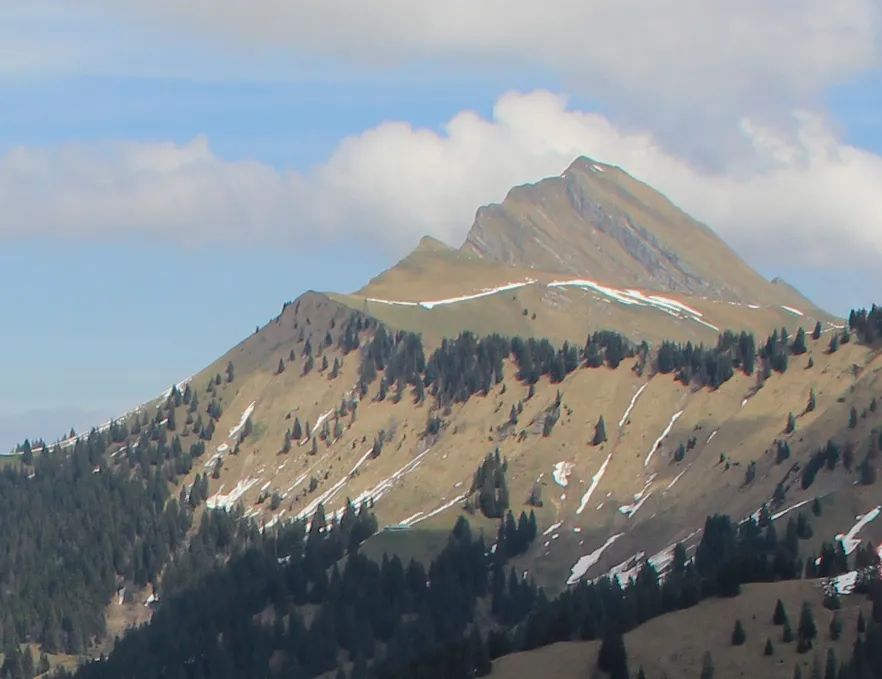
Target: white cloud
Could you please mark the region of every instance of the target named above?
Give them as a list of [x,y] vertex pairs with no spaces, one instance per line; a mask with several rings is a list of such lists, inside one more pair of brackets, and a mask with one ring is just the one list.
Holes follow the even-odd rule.
[[140,27],[152,24],[163,32],[183,36],[194,30],[221,43],[343,57],[362,64],[407,64],[418,58],[447,59],[471,65],[539,65],[565,77],[574,91],[632,103],[653,102],[650,111],[683,113],[697,110],[724,116],[734,108],[740,113],[806,101],[830,85],[880,63],[882,11],[877,0],[726,0],[717,3],[704,0],[631,0],[627,2],[554,0],[450,0],[446,2],[415,2],[411,0],[325,0],[319,3],[302,0],[136,0],[120,3],[115,0],[88,0],[82,6]]
[[227,162],[213,154],[206,138],[198,137],[186,144],[114,142],[96,146],[72,145],[51,149],[16,148],[0,159],[0,235],[59,235],[100,237],[132,231],[181,243],[217,242],[268,245],[296,242],[300,251],[309,243],[338,240],[349,235],[366,236],[399,254],[427,232],[455,245],[464,238],[479,205],[501,200],[510,187],[560,173],[579,154],[619,166],[662,191],[688,212],[712,226],[756,265],[775,260],[783,266],[850,266],[882,263],[882,157],[838,142],[820,118],[804,113],[796,118],[799,133],[795,140],[744,123],[752,153],[718,173],[705,173],[659,147],[649,132],[624,132],[602,116],[568,109],[564,97],[538,90],[530,94],[509,93],[497,102],[492,121],[464,111],[449,121],[442,135],[402,123],[387,123],[343,140],[328,160],[305,174],[283,173],[258,162]]

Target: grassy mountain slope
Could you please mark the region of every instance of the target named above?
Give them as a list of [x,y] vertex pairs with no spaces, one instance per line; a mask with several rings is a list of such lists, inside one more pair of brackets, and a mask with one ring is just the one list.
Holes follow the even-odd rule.
[[[872,486],[855,485],[861,464],[877,442],[882,410],[871,406],[881,393],[879,352],[855,341],[827,350],[844,326],[782,282],[765,282],[709,230],[619,169],[579,159],[563,176],[513,190],[502,205],[481,209],[466,244],[458,250],[426,237],[412,254],[353,294],[309,292],[284,306],[279,315],[206,368],[157,399],[120,418],[128,434],[107,449],[109,466],[133,457],[145,431],[179,441],[182,451],[205,447],[174,480],[175,494],[205,483],[207,502],[196,507],[191,537],[205,508],[235,508],[266,528],[297,518],[310,520],[320,504],[327,514],[342,512],[348,500],[372,507],[382,529],[360,548],[379,562],[387,552],[427,562],[441,551],[456,520],[463,516],[492,543],[499,523],[475,510],[472,476],[487,454],[497,450],[507,461],[508,506],[517,516],[537,492],[543,501],[535,509],[540,536],[514,563],[553,596],[576,580],[627,572],[650,558],[662,564],[676,541],[695,547],[706,516],[721,512],[741,520],[772,500],[778,512],[823,496],[824,513],[813,518],[814,538],[801,540],[802,553],[809,556],[879,502]],[[361,384],[379,325],[420,334],[425,359],[463,331],[565,342],[579,348],[579,366],[557,382],[544,375],[532,385],[518,376],[523,366],[510,354],[486,390],[439,403],[416,384],[386,380],[393,366],[376,364],[380,375]],[[786,328],[791,340],[800,326],[809,334],[818,321],[824,333],[764,380],[737,370],[716,388],[678,381],[670,370],[660,370],[659,349],[664,340],[714,347],[724,329],[753,332],[759,349],[772,331]],[[642,371],[639,357],[628,357],[616,367],[586,367],[585,338],[604,329],[651,346]],[[108,604],[108,638],[150,617],[145,601],[160,578],[146,587],[120,581],[132,596]],[[831,439],[849,450],[850,465],[840,460],[801,483],[816,451]],[[671,663],[650,664],[654,650],[635,630],[636,660],[660,671],[679,672]],[[589,646],[545,648],[523,662],[542,662],[548,652],[574,658],[593,653]],[[456,366],[434,383],[479,370],[452,353],[445,364]],[[862,538],[882,538],[882,522],[864,527]],[[425,366],[415,369],[428,392],[433,388]],[[605,421],[606,441],[593,442],[599,419]],[[707,606],[676,615],[703,616]],[[790,450],[786,460],[777,451],[785,442]],[[497,665],[502,677],[507,671],[508,658]],[[23,460],[0,460],[13,469]],[[784,430],[792,414],[796,429]]]
[[[394,404],[394,388],[383,402],[375,402],[380,383],[375,381],[353,415],[336,415],[341,403],[352,398],[360,362],[356,351],[345,356],[332,343],[321,354],[342,364],[336,379],[317,367],[303,375],[305,343],[338,331],[350,311],[316,294],[287,306],[281,316],[190,381],[204,404],[209,383],[224,411],[204,457],[190,475],[210,473],[217,458],[223,460],[217,479],[210,479],[210,494],[222,500],[238,487],[247,514],[265,522],[304,515],[322,499],[328,512],[342,508],[347,497],[365,499],[373,493],[381,526],[411,519],[415,535],[436,525],[446,532],[459,514],[473,474],[483,456],[497,448],[509,461],[507,479],[514,509],[522,508],[539,478],[545,505],[537,511],[541,527],[560,526],[523,560],[542,585],[554,590],[563,587],[577,558],[599,547],[610,534],[623,533],[586,575],[596,575],[641,551],[651,555],[700,528],[705,515],[720,511],[746,516],[768,500],[793,461],[805,462],[815,449],[844,429],[853,403],[862,412],[878,389],[879,358],[871,350],[851,342],[832,355],[826,353],[829,334],[810,345],[808,354],[793,359],[784,375],[773,374],[755,394],[756,378],[738,374],[715,391],[688,389],[668,375],[637,377],[628,361],[616,368],[579,368],[558,385],[542,378],[530,398],[528,386],[516,379],[517,367],[508,359],[503,383],[445,411],[433,411],[430,402],[415,405],[412,387]],[[850,484],[856,472],[821,472],[809,491],[794,487],[787,494],[788,505]],[[316,431],[316,455],[307,437],[283,454],[284,439],[296,420]],[[542,436],[541,424],[560,391],[564,413],[549,435]],[[849,434],[860,445],[878,423],[876,413],[868,413]],[[229,434],[252,403],[251,432],[242,440]],[[771,449],[775,440],[789,441],[793,460],[779,466]],[[593,447],[594,425],[602,414],[610,441]],[[555,463],[571,464],[565,489],[552,479]],[[673,462],[673,451],[693,437],[698,441],[682,462]],[[620,511],[645,489],[646,502],[629,518]],[[425,434],[430,414],[440,416],[445,425],[435,437]],[[381,455],[373,460],[367,455],[381,431],[387,432]],[[682,412],[646,465],[649,452],[677,412]],[[234,381],[213,384],[229,362],[234,365]],[[524,406],[516,427],[507,426],[510,410],[520,402]],[[797,431],[786,436],[783,431],[789,412],[797,416]],[[751,460],[757,463],[756,479],[745,486],[745,471]],[[608,455],[609,460],[589,499],[582,501]],[[803,413],[812,389],[818,405],[813,413]],[[259,498],[276,492],[281,496],[278,508]],[[320,422],[328,422],[333,434],[322,442]],[[333,437],[334,419],[340,422],[339,438]],[[422,521],[459,497],[459,502]],[[626,420],[619,423],[639,390]],[[277,374],[280,359],[288,367]],[[184,409],[175,417],[181,427]]]
[[420,247],[355,293],[328,295],[333,299],[395,327],[421,333],[430,342],[439,342],[442,338],[455,336],[466,329],[482,334],[497,332],[512,336],[546,337],[555,341],[583,342],[586,335],[599,329],[616,329],[634,340],[656,344],[666,338],[714,345],[722,329],[746,329],[765,336],[774,327],[801,325],[810,330],[818,319],[828,326],[842,322],[823,311],[805,305],[792,307],[775,295],[775,302],[763,302],[760,295],[739,301],[718,299],[706,296],[619,287],[600,277],[588,280],[536,268],[505,266],[470,254],[449,249]]

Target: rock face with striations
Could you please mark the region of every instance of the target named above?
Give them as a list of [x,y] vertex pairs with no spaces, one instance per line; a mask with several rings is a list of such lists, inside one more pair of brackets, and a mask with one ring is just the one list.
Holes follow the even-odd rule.
[[560,176],[512,189],[502,203],[479,208],[462,250],[492,261],[561,273],[565,277],[580,277],[615,285],[761,303],[807,303],[799,294],[773,285],[752,269],[708,227],[688,216],[661,194],[616,167],[600,164],[581,156]]

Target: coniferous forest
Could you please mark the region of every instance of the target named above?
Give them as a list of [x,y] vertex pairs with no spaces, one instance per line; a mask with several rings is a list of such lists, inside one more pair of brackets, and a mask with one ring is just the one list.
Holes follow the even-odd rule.
[[[0,678],[17,679],[34,675],[35,663],[19,644],[36,643],[49,653],[83,654],[106,634],[105,607],[122,586],[153,587],[161,594],[151,623],[126,633],[107,657],[60,676],[189,679],[239,677],[292,679],[330,672],[352,679],[470,677],[490,674],[492,658],[565,640],[603,639],[602,668],[613,676],[629,676],[622,664],[623,634],[656,615],[692,606],[709,596],[737,596],[742,584],[819,575],[799,555],[799,541],[811,533],[802,514],[789,522],[781,540],[767,512],[738,526],[727,516],[709,517],[693,561],[679,545],[664,579],[647,563],[629,584],[607,579],[577,584],[552,601],[510,560],[528,550],[538,534],[534,513],[512,511],[505,480],[506,461],[489,454],[475,472],[470,509],[499,521],[498,533],[487,540],[460,518],[439,555],[429,564],[385,556],[380,564],[359,553],[358,546],[378,529],[370,505],[348,506],[339,520],[326,517],[320,505],[310,523],[294,522],[263,532],[238,509],[205,511],[195,527],[194,510],[207,499],[207,479],[199,474],[191,486],[180,483],[203,453],[221,412],[215,399],[202,406],[188,386],[183,394],[175,388],[153,418],[142,412],[128,428],[119,422],[66,448],[22,444],[22,464],[0,470],[0,640],[5,658]],[[747,375],[787,371],[789,358],[805,352],[806,334],[801,328],[793,339],[781,328],[759,345],[750,333],[723,332],[715,347],[663,342],[650,362],[650,348],[610,331],[596,332],[581,346],[467,333],[446,341],[427,358],[419,335],[392,331],[355,313],[338,333],[337,344],[344,353],[361,353],[358,389],[363,397],[379,378],[378,399],[411,397],[442,409],[488,392],[503,380],[505,359],[513,358],[520,382],[531,386],[544,377],[557,384],[577,369],[617,368],[626,360],[634,371],[653,370],[699,388],[717,388],[739,371]],[[865,588],[879,610],[840,676],[863,679],[882,669],[882,590],[869,583]],[[882,311],[853,311],[848,323],[860,340],[872,343],[882,338]],[[814,456],[802,472],[804,488],[821,469],[846,464],[847,454],[831,442]],[[187,405],[187,425],[200,439],[185,452],[175,431],[174,406]],[[826,544],[821,559],[829,576],[848,568],[848,559]],[[859,551],[857,567],[876,568],[874,555]],[[882,445],[876,437],[867,456]]]

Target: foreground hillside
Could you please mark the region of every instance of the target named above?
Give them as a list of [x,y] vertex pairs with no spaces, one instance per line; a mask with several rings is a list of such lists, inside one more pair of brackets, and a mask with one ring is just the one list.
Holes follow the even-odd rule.
[[[625,635],[628,667],[635,678],[641,669],[646,677],[701,677],[708,653],[716,677],[753,677],[793,679],[796,666],[803,677],[811,677],[816,662],[823,672],[831,650],[836,663],[851,658],[855,641],[864,635],[858,633],[860,620],[872,620],[872,604],[864,597],[845,597],[835,612],[824,607],[824,592],[817,582],[807,581],[747,585],[736,599],[709,599],[692,608],[664,615],[639,627]],[[531,676],[542,676],[548,679],[581,679],[602,674],[596,666],[601,641],[583,642],[560,642],[540,649],[505,656],[494,663],[492,676],[499,679],[514,679]],[[784,625],[774,623],[774,611],[778,599],[783,603],[785,612],[795,630],[803,606],[808,602],[817,630],[817,638],[811,650],[799,652],[797,638],[785,642]],[[740,644],[733,643],[733,632],[738,621],[746,634]],[[831,636],[831,626],[840,630]]]

